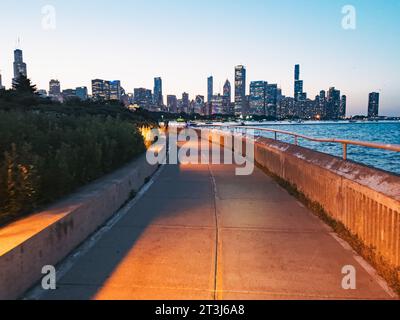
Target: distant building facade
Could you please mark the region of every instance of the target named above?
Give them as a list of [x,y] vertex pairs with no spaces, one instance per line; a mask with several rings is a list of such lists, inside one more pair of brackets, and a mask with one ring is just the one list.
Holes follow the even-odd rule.
[[167,106],[168,112],[175,113],[179,112],[178,111],[178,104],[177,97],[174,95],[168,95],[167,98]]
[[181,107],[181,112],[190,113],[189,110],[189,103],[190,105],[189,94],[185,92],[182,94]]
[[206,114],[205,113],[205,97],[202,95],[197,95],[195,99],[194,106],[194,113],[202,115]]
[[266,88],[268,83],[264,81],[252,81],[250,84],[250,97],[249,114],[256,115],[266,115]]
[[15,83],[21,75],[27,77],[27,66],[25,62],[24,64],[23,58],[23,54],[22,50],[18,49],[17,48],[14,52],[14,58],[13,69],[14,73],[13,84],[15,84]]
[[341,94],[339,89],[338,91],[335,87],[331,87],[328,92],[327,101],[327,115],[328,119],[332,119],[335,120],[340,119]]
[[80,100],[84,101],[88,99],[88,91],[87,87],[83,86],[82,87],[78,87],[75,89],[76,93],[76,95]]
[[212,98],[214,94],[213,87],[213,76],[209,76],[211,77],[208,77],[207,82],[207,102],[210,103]]
[[100,79],[95,79],[93,80],[92,81],[92,98],[95,100],[100,100],[104,101],[113,100],[121,100],[121,98],[124,93],[124,91],[119,80],[111,81],[104,80]]
[[369,94],[368,113],[368,117],[371,118],[375,118],[379,116],[379,108],[380,98],[380,94],[376,92],[373,92]]
[[233,114],[234,112],[233,108],[232,107],[232,90],[230,81],[227,79],[224,85],[223,90],[223,105],[224,113],[227,114]]
[[247,113],[246,106],[247,108],[246,99],[246,70],[244,66],[240,65],[235,67],[235,114],[238,115],[244,115]]
[[61,88],[60,81],[56,80],[52,79],[54,80],[50,80],[49,85],[49,95],[52,96],[57,96],[61,94]]
[[142,88],[135,88],[134,91],[134,96],[133,101],[134,99],[134,104],[136,104],[141,107],[141,108],[150,110],[152,105],[153,105],[153,99],[152,92],[150,89]]
[[159,77],[158,77],[154,79],[154,93],[153,97],[154,101],[153,101],[155,106],[162,107],[164,104],[163,98],[162,79]]
[[300,65],[298,64],[296,65],[295,66],[294,87],[294,97],[296,101],[303,100],[305,100],[303,84],[303,82],[304,81],[300,80]]

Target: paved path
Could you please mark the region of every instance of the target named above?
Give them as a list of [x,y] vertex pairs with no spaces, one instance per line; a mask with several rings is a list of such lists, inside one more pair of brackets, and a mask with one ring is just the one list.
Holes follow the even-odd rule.
[[[256,169],[253,175],[243,177],[235,176],[233,165],[169,165],[164,167],[150,188],[137,202],[132,209],[85,254],[79,258],[58,283],[58,290],[42,295],[42,299],[347,299],[386,299],[390,297],[376,278],[366,271],[354,254],[335,239],[332,231],[261,171]],[[346,291],[342,289],[342,268],[347,265],[353,265],[357,271],[357,290]]]

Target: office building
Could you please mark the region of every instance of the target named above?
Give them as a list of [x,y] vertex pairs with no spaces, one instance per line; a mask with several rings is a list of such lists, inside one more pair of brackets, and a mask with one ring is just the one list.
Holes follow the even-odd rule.
[[178,104],[177,97],[174,95],[168,95],[167,98],[167,106],[168,112],[173,113],[177,113],[178,111]]
[[181,107],[181,111],[187,113],[189,113],[189,102],[190,102],[189,98],[189,94],[185,92],[182,95]]
[[346,118],[347,102],[347,97],[346,95],[342,95],[341,100],[340,107],[339,116],[341,119],[345,119]]
[[199,114],[204,114],[205,112],[205,97],[201,95],[197,95],[195,99],[194,108],[194,113]]
[[266,90],[267,82],[263,81],[252,81],[250,84],[250,100],[249,113],[253,115],[265,115],[266,113]]
[[49,96],[52,97],[57,97],[61,95],[61,88],[60,81],[53,79],[49,81]]
[[208,76],[207,83],[207,102],[210,103],[213,95],[214,95],[213,90],[213,78],[211,75],[209,78]]
[[92,98],[95,100],[106,100],[105,82],[104,80],[100,79],[96,79],[92,80]]
[[87,87],[83,86],[84,87],[78,87],[75,89],[76,93],[76,95],[79,99],[83,101],[88,99],[88,92]]
[[265,97],[265,112],[266,116],[276,118],[277,116],[277,110],[278,90],[278,85],[276,84],[266,84]]
[[295,65],[295,72],[294,91],[294,97],[296,101],[305,100],[306,98],[303,91],[303,82],[304,81],[300,80],[300,65],[296,64],[298,65]]
[[297,64],[295,66],[295,81],[300,80],[300,66],[301,65]]
[[373,92],[369,94],[368,113],[368,117],[371,118],[375,118],[379,116],[379,108],[380,94],[376,92]]
[[154,79],[154,92],[153,97],[154,101],[154,105],[160,107],[164,105],[163,100],[162,81],[163,80],[159,77],[155,78]]
[[120,101],[125,92],[121,86],[121,82],[119,80],[109,81],[104,80],[100,79],[94,79],[96,80],[92,80],[92,98],[95,100],[100,100],[105,101],[112,100],[116,100]]
[[23,54],[22,50],[18,49],[17,48],[14,52],[14,61],[13,65],[14,73],[13,84],[16,82],[21,75],[27,77],[27,67],[23,60]]
[[121,97],[123,93],[123,91],[121,87],[121,82],[118,80],[114,80],[116,81],[106,81],[107,94],[106,95],[108,99],[106,100],[121,100]]
[[134,91],[134,95],[133,99],[134,103],[144,109],[150,109],[153,104],[153,100],[152,91],[148,89],[144,88],[135,88]]
[[232,102],[232,93],[231,84],[229,80],[227,79],[223,87],[223,105],[224,113],[229,114],[233,113],[233,111],[231,107],[232,105],[231,100]]
[[63,90],[61,95],[62,95],[63,100],[66,101],[70,100],[75,99],[77,98],[76,94],[76,90],[74,89],[67,89]]
[[211,100],[211,113],[214,114],[224,114],[225,112],[223,104],[223,96],[220,94],[216,94],[218,95],[214,95]]
[[335,87],[331,87],[328,92],[327,101],[327,118],[330,119],[336,120],[340,118],[340,111],[341,99],[340,90],[336,90]]
[[246,70],[244,66],[240,65],[235,67],[235,114],[238,115],[244,115],[247,113],[246,106],[247,106],[246,101]]

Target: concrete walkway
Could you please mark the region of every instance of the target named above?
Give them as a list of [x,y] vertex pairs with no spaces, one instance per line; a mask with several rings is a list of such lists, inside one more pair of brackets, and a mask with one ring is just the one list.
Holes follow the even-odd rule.
[[[42,294],[41,299],[390,299],[389,295],[372,271],[368,273],[351,250],[337,240],[330,229],[267,176],[257,168],[252,176],[236,177],[233,165],[169,165],[164,167],[150,188],[137,202],[132,209],[85,254],[80,257],[58,283],[58,290]],[[347,265],[353,265],[357,271],[357,290],[342,290],[342,268]]]

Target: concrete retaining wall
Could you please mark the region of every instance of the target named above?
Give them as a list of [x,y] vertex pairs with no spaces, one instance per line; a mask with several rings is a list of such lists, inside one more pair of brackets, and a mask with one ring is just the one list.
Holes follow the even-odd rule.
[[0,300],[18,298],[27,290],[40,280],[42,276],[41,271],[44,265],[56,265],[108,220],[111,216],[115,214],[130,197],[133,191],[138,191],[148,178],[157,170],[157,166],[148,165],[145,156],[142,157],[118,171],[84,188],[74,195],[44,211],[26,218],[0,229]]
[[[255,162],[269,171],[293,185],[312,201],[320,204],[331,217],[344,224],[352,233],[360,238],[364,244],[374,249],[380,255],[394,268],[400,268],[400,177],[389,173],[308,149],[264,138],[258,138],[255,143]],[[226,135],[218,131],[209,131],[210,142],[213,137],[222,144]]]

